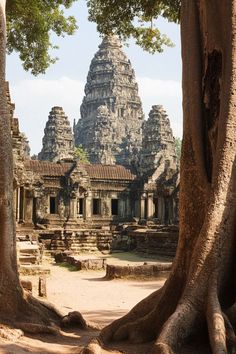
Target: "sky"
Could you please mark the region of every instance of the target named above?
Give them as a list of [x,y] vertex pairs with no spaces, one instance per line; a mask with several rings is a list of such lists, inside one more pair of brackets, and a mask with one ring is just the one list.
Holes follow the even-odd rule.
[[[31,154],[37,154],[41,149],[45,125],[50,111],[53,106],[62,106],[71,123],[80,118],[80,107],[83,98],[85,85],[90,63],[102,40],[96,30],[96,25],[87,20],[87,10],[85,0],[80,0],[66,13],[76,16],[79,28],[74,35],[63,38],[53,37],[53,43],[61,47],[53,53],[59,60],[47,70],[45,75],[34,76],[24,71],[17,54],[11,54],[7,59],[7,80],[9,81],[12,100],[16,105],[15,116],[19,119],[20,129],[28,137],[31,149]],[[174,136],[182,137],[182,110],[181,71],[180,30],[179,26],[160,19],[159,24],[160,30],[168,35],[175,44],[175,48],[166,48],[163,53],[152,55],[145,52],[131,41],[123,49],[131,61],[139,88],[139,94],[141,98],[146,120],[152,105],[163,105],[169,116]]]

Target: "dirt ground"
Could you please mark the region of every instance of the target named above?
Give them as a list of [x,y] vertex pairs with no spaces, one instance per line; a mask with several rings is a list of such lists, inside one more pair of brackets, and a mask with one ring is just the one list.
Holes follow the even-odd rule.
[[[149,281],[129,280],[116,280],[108,281],[103,279],[105,271],[75,271],[69,267],[56,265],[46,260],[46,266],[50,268],[50,275],[47,276],[47,297],[48,301],[54,304],[62,313],[66,314],[71,311],[80,311],[86,319],[104,326],[117,318],[121,317],[126,313],[139,301],[161,286],[165,280],[159,279]],[[81,349],[90,339],[98,334],[98,331],[85,331],[77,330],[70,332],[64,332],[60,335],[56,336],[49,335],[25,336],[14,343],[5,342],[0,344],[0,353],[12,353],[16,354],[27,353],[48,353],[62,354],[79,353]],[[141,264],[145,261],[151,262],[162,261],[166,259],[145,258],[129,253],[118,253],[106,256],[108,264],[115,264],[128,265]],[[34,286],[33,291],[34,295],[37,296],[38,276],[25,277],[31,280]],[[139,348],[132,353],[134,354],[143,354],[146,349],[140,345]]]

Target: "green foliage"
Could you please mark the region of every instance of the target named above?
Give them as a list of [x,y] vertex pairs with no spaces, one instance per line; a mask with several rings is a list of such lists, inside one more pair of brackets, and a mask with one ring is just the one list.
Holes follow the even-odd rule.
[[180,138],[176,137],[175,140],[175,148],[178,161],[180,161],[181,153],[182,140]]
[[118,0],[87,0],[87,3],[89,11],[89,20],[97,23],[97,28],[99,32],[105,35],[108,35],[112,33],[118,35],[122,40],[126,40],[130,37],[135,38],[137,44],[150,53],[161,52],[163,51],[163,46],[171,46],[173,45],[169,38],[159,31],[156,20],[161,16],[170,21],[178,23],[180,18],[180,8],[181,0]]
[[79,269],[74,265],[70,264],[66,262],[61,262],[63,263],[57,263],[56,265],[60,267],[64,268],[71,272],[78,271]]
[[83,145],[79,145],[79,146],[75,148],[74,157],[80,161],[81,163],[85,163],[89,164],[90,163],[88,158],[88,154],[86,150],[81,146]]
[[[7,0],[6,13],[7,13],[8,53],[15,51],[19,53],[24,69],[30,71],[35,75],[45,72],[48,67],[58,59],[51,56],[51,50],[58,48],[51,43],[50,36],[53,32],[58,36],[72,35],[77,28],[76,21],[73,16],[66,17],[64,10],[70,8],[74,2],[79,0]],[[123,41],[132,36],[141,47],[151,53],[159,52],[163,52],[163,46],[173,46],[172,41],[159,31],[156,20],[161,16],[171,21],[178,22],[180,15],[180,6],[181,0],[131,0],[127,1],[123,0],[87,0],[90,21],[96,22],[98,31],[103,34],[107,35],[112,33],[117,34]]]
[[19,52],[20,58],[23,63],[24,69],[32,72],[32,74],[37,75],[45,72],[49,65],[55,62],[58,58],[51,57],[50,50],[58,48],[51,43],[50,38],[51,33],[55,33],[57,36],[72,35],[77,28],[75,17],[70,16],[66,17],[63,9],[69,9],[75,0],[8,0],[6,7],[7,21],[8,49],[8,53],[12,53],[14,50]]

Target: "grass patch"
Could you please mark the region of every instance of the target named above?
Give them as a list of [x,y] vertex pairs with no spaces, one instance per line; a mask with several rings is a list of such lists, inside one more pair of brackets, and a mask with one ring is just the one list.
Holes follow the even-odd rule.
[[66,262],[61,262],[63,263],[59,263],[55,264],[58,265],[60,267],[65,268],[69,271],[73,272],[74,271],[78,271],[79,269],[77,267]]

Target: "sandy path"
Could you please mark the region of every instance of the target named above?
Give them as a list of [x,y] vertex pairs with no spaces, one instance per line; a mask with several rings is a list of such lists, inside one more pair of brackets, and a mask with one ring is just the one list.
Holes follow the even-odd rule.
[[95,322],[106,324],[126,313],[130,309],[139,301],[148,295],[156,289],[163,283],[159,280],[142,282],[144,281],[116,280],[108,281],[103,279],[105,272],[97,271],[89,271],[71,272],[66,269],[56,266],[51,270],[51,275],[47,282],[48,296],[49,301],[57,305],[60,310],[64,313],[74,310],[80,311],[86,318]]
[[[51,273],[47,278],[47,288],[48,300],[54,304],[64,313],[76,310],[81,312],[86,319],[104,325],[125,314],[139,301],[161,286],[163,281],[159,280],[151,281],[117,280],[107,281],[103,279],[105,272],[101,271],[71,271],[66,268],[55,265],[50,265]],[[4,343],[0,344],[0,353],[12,353],[16,354],[31,353],[47,353],[62,354],[78,353],[83,346],[88,342],[90,338],[97,334],[96,332],[76,331],[73,333],[65,333],[61,336],[48,336],[22,337],[17,343]],[[109,263],[124,264],[141,264],[145,260],[133,255],[124,254],[124,256],[118,255],[108,261]],[[35,285],[34,290],[37,288],[38,277],[31,277]],[[138,353],[142,354],[142,348],[140,347]],[[151,258],[147,261],[153,261]]]

